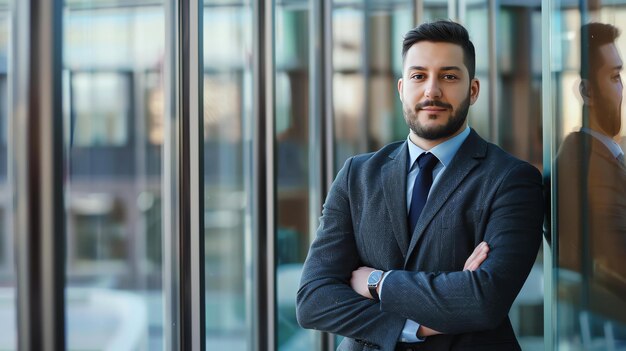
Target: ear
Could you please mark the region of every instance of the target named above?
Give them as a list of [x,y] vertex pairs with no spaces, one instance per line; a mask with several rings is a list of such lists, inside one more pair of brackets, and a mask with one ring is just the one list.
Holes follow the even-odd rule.
[[480,83],[478,79],[474,78],[470,83],[470,105],[473,105],[476,101],[479,95],[480,87]]
[[399,79],[398,80],[397,87],[400,100],[403,102],[403,96],[402,92],[403,84],[403,79],[401,78]]
[[593,97],[593,90],[590,83],[588,79],[582,79],[580,83],[579,84],[579,92],[583,100],[584,104],[590,106],[592,105]]

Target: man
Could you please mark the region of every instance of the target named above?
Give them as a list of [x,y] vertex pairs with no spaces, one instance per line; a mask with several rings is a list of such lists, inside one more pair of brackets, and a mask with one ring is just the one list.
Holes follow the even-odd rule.
[[[626,327],[626,170],[623,150],[615,140],[619,135],[621,128],[621,110],[623,87],[621,76],[623,64],[615,43],[620,33],[617,27],[601,23],[590,23],[581,27],[581,37],[583,58],[579,91],[583,101],[583,127],[577,132],[572,133],[563,141],[557,157],[557,191],[559,263],[563,273],[560,277],[567,278],[567,271],[575,273],[584,281],[586,292],[573,290],[571,302],[606,319],[620,321]],[[581,300],[577,295],[587,296]]]
[[481,138],[467,126],[466,115],[479,94],[479,82],[475,77],[475,52],[467,32],[461,25],[448,21],[421,24],[406,34],[403,45],[403,76],[398,82],[398,91],[410,132],[406,141],[389,144],[377,152],[350,158],[339,172],[326,199],[316,238],[312,244],[305,264],[297,297],[297,318],[303,327],[327,331],[346,336],[338,350],[515,350],[520,348],[506,314],[522,286],[536,257],[541,238],[543,210],[541,175],[534,167],[511,156]]

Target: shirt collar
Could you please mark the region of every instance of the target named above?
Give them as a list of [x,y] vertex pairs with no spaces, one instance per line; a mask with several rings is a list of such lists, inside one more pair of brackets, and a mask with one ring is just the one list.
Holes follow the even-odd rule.
[[468,125],[463,131],[454,137],[434,147],[430,150],[424,150],[413,143],[410,139],[410,133],[407,138],[409,151],[409,158],[408,171],[411,171],[416,159],[423,153],[428,151],[435,155],[444,167],[447,167],[463,143],[470,133],[470,128]]
[[611,138],[605,135],[587,127],[584,127],[580,130],[594,137],[599,141],[603,143],[610,151],[614,157],[618,157],[624,153],[618,143],[617,143]]

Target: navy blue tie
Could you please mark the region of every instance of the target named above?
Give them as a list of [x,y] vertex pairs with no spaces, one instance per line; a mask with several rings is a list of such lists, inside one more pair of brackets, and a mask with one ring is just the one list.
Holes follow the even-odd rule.
[[418,157],[416,161],[419,167],[419,171],[416,177],[413,189],[410,207],[409,216],[408,215],[410,234],[412,235],[418,220],[426,202],[433,181],[432,172],[438,161],[437,157],[430,153],[424,153]]

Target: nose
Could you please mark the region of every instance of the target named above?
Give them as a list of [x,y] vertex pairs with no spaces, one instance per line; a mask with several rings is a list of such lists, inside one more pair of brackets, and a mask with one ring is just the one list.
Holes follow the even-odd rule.
[[427,82],[425,89],[425,96],[430,99],[434,99],[442,97],[441,96],[441,90],[438,83],[436,79],[432,78]]

